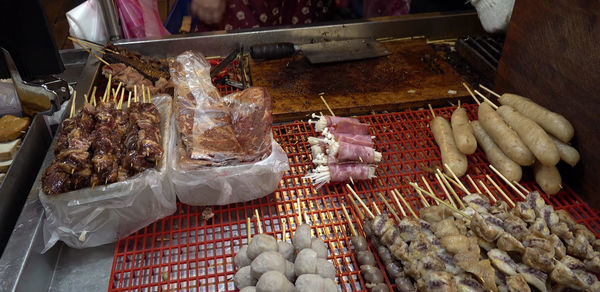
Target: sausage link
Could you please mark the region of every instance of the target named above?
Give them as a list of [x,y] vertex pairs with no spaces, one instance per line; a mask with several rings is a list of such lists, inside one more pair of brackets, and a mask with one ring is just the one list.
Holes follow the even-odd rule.
[[535,162],[535,157],[519,137],[516,132],[508,127],[508,126],[496,111],[492,109],[490,105],[486,103],[482,103],[479,107],[478,114],[478,119],[481,125],[486,132],[500,148],[504,153],[509,158],[520,165],[525,166],[531,165]]
[[520,165],[513,161],[503,153],[501,149],[495,144],[491,137],[487,134],[478,121],[474,121],[471,123],[473,131],[479,145],[482,149],[487,157],[488,161],[501,173],[508,179],[511,181],[520,181],[522,176],[522,169]]
[[527,98],[513,94],[505,93],[499,98],[499,102],[503,105],[507,105],[511,106],[540,125],[545,130],[565,143],[570,141],[574,134],[574,129],[570,122],[563,116],[557,113],[551,111]]
[[476,151],[477,145],[476,139],[473,134],[473,130],[470,123],[465,109],[461,107],[456,109],[453,113],[451,117],[451,122],[452,130],[454,137],[455,143],[459,151],[465,154],[472,154]]
[[543,164],[549,166],[556,165],[560,160],[560,156],[556,147],[546,132],[537,123],[520,113],[510,106],[503,105],[498,108],[497,112],[511,128],[515,130],[521,139],[538,160]]
[[452,130],[449,122],[445,119],[443,117],[437,116],[431,122],[430,126],[434,137],[440,149],[443,163],[448,165],[456,175],[460,177],[465,174],[468,166],[468,162],[466,156],[461,152],[457,148],[452,134]]
[[542,164],[537,160],[534,165],[534,173],[536,181],[540,186],[545,193],[549,195],[555,194],[559,192],[561,188],[561,177],[559,172],[556,166],[547,166]]
[[573,167],[578,163],[580,159],[580,155],[578,151],[573,147],[565,143],[564,143],[555,137],[554,136],[550,136],[555,145],[558,150],[561,159],[572,167]]

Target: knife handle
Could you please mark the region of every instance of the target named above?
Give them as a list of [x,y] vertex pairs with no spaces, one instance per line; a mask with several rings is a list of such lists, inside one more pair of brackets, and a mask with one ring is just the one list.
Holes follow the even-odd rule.
[[293,43],[281,42],[283,43],[273,43],[261,44],[255,45],[250,47],[250,54],[253,59],[277,59],[281,58],[288,57],[294,54],[296,50]]

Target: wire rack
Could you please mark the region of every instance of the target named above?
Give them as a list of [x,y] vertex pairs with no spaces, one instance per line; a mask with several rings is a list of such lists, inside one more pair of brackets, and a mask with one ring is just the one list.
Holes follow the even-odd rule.
[[[263,231],[282,239],[283,223],[288,241],[298,225],[297,199],[301,201],[300,207],[312,226],[314,235],[322,238],[329,246],[329,258],[337,268],[337,282],[342,291],[354,291],[365,290],[365,283],[358,268],[358,264],[350,244],[350,235],[347,229],[348,220],[362,232],[354,209],[350,208],[351,218],[345,218],[340,205],[351,206],[344,200],[348,192],[343,184],[329,184],[316,191],[303,177],[313,168],[308,137],[318,135],[310,124],[298,121],[286,124],[273,126],[274,137],[288,155],[290,170],[284,174],[277,190],[266,197],[249,202],[212,207],[213,217],[205,221],[203,214],[208,209],[180,204],[175,214],[157,221],[134,234],[117,242],[115,250],[109,286],[109,291],[235,291],[233,280],[236,270],[232,259],[241,246],[248,243],[247,218],[253,217],[254,210],[258,210]],[[430,176],[430,168],[440,165],[440,154],[428,126],[430,119],[429,110],[408,110],[400,113],[381,114],[358,117],[362,121],[371,125],[377,150],[382,152],[383,159],[377,170],[377,179],[356,182],[353,187],[365,202],[377,204],[380,210],[387,210],[385,205],[376,194],[381,193],[393,206],[393,201],[386,196],[391,189],[398,189],[413,209],[420,209],[423,203],[407,184],[406,180],[417,181],[425,176],[437,195],[444,198],[440,185]],[[557,209],[565,209],[579,222],[584,224],[598,236],[600,232],[600,217],[566,185],[560,193],[551,197],[541,195]],[[489,169],[484,154],[478,149],[469,159],[468,173],[476,180],[482,180],[498,199],[502,198],[497,190],[484,179],[488,173],[508,196],[517,202],[520,198]],[[436,114],[449,118],[454,107],[435,109]],[[254,217],[249,227],[251,235],[259,233]],[[464,104],[473,120],[476,106]],[[524,186],[531,190],[539,190],[535,183],[525,181]],[[390,287],[394,287],[385,274],[385,281]],[[379,268],[384,271],[381,261],[377,258]],[[473,190],[466,180],[462,181]]]

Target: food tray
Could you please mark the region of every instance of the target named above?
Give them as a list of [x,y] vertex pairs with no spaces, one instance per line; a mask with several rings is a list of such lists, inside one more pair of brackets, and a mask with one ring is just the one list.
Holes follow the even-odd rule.
[[[365,284],[350,245],[347,223],[339,203],[351,206],[344,198],[348,192],[343,184],[332,184],[316,190],[302,178],[313,167],[307,137],[316,135],[313,126],[305,122],[293,122],[288,124],[273,126],[274,137],[288,154],[290,169],[283,177],[277,190],[271,195],[251,202],[215,207],[213,219],[202,220],[202,208],[179,204],[176,214],[159,221],[120,241],[116,245],[109,286],[109,291],[234,291],[233,276],[236,272],[233,262],[234,255],[243,244],[247,244],[246,218],[252,217],[255,209],[259,210],[264,232],[274,234],[281,240],[281,224],[285,219],[288,241],[297,224],[295,202],[299,199],[312,224],[314,231],[322,235],[330,250],[329,258],[337,268],[337,282],[343,291],[365,290]],[[404,183],[407,179],[413,181],[429,174],[421,168],[440,164],[439,150],[428,127],[430,116],[427,110],[408,110],[398,113],[372,115],[359,117],[361,121],[371,124],[377,150],[383,152],[383,160],[377,170],[377,178],[370,181],[355,182],[354,188],[366,202],[375,202],[382,211],[387,209],[376,194],[381,193],[386,195],[390,189],[396,188],[404,194],[407,201],[416,209],[422,206],[419,197]],[[561,192],[549,199],[543,194],[544,199],[558,209],[565,209],[578,221],[589,227],[596,235],[600,235],[600,217],[566,185]],[[513,200],[518,200],[516,195],[488,168],[485,156],[480,149],[474,154],[469,156],[469,173],[473,179],[485,179],[485,174],[489,174]],[[435,109],[436,114],[449,118],[454,107]],[[440,187],[430,178],[430,183],[438,195],[443,196]],[[476,106],[464,104],[473,120]],[[252,219],[251,234],[257,234],[256,220]],[[357,217],[354,209],[350,208],[353,223],[357,226]],[[538,189],[536,183],[526,182],[527,189]],[[496,196],[501,197],[491,184],[485,183]],[[384,270],[378,258],[379,269]],[[386,274],[386,283],[392,287]]]

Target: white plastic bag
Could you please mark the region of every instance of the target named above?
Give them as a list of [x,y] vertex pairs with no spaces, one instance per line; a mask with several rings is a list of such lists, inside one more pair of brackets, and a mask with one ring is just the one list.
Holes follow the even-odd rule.
[[[177,196],[182,203],[195,206],[222,205],[248,201],[263,197],[273,192],[277,187],[285,171],[289,170],[287,155],[278,143],[272,139],[272,151],[268,157],[258,162],[228,166],[212,167],[196,170],[184,170],[178,167],[177,143],[179,143],[178,135],[172,133],[169,144],[168,170],[170,180],[174,186]],[[173,133],[175,133],[175,126],[172,125]]]
[[[122,182],[118,182],[92,189],[87,188],[51,196],[46,195],[40,190],[39,197],[45,211],[44,234],[45,246],[43,252],[47,251],[59,240],[65,242],[68,246],[76,248],[92,247],[114,242],[131,234],[153,222],[175,212],[176,208],[176,197],[171,185],[166,181],[167,175],[167,157],[166,152],[157,169],[149,169]],[[164,95],[151,98],[153,102],[157,107],[161,116],[161,132],[163,139],[163,149],[167,149],[171,116],[171,96]]]
[[[69,24],[69,34],[75,37],[103,44],[108,40],[104,19],[99,5],[98,0],[88,0],[76,7],[66,13],[67,20]],[[74,45],[78,48],[77,44]]]

